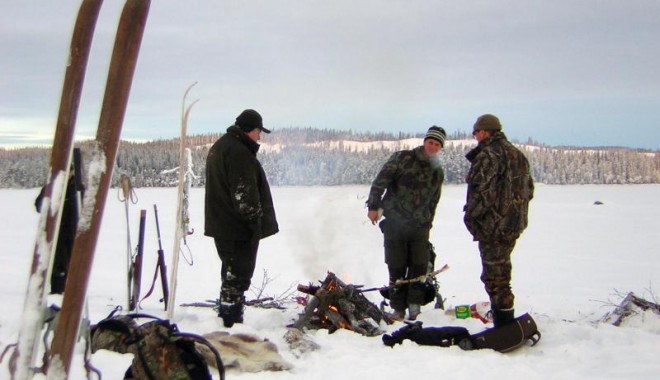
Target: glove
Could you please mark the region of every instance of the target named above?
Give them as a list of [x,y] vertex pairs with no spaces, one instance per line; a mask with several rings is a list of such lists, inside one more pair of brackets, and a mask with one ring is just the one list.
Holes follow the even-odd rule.
[[382,336],[382,340],[385,345],[392,347],[397,344],[402,344],[403,340],[408,339],[418,330],[422,329],[422,321],[417,321],[413,323],[408,323],[403,327],[395,331],[391,334],[385,334]]

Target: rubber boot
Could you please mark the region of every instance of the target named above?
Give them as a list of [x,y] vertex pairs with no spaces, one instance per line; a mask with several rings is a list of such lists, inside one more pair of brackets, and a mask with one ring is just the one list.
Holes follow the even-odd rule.
[[514,309],[493,309],[493,319],[494,327],[497,328],[505,325],[515,320],[514,313]]
[[218,310],[218,316],[223,319],[224,326],[230,328],[236,323],[243,323],[244,303],[245,300],[243,296],[233,296],[235,297],[227,296],[223,297],[221,292],[221,295]]
[[416,320],[417,316],[421,313],[421,306],[418,304],[410,304],[408,308],[409,312],[409,319],[412,320]]
[[396,320],[400,320],[401,321],[405,319],[405,309],[401,310],[399,310],[395,309],[393,315]]
[[232,304],[228,304],[222,303],[219,305],[218,316],[223,319],[223,323],[225,327],[230,328],[236,323],[243,323],[243,314],[244,306],[242,302]]

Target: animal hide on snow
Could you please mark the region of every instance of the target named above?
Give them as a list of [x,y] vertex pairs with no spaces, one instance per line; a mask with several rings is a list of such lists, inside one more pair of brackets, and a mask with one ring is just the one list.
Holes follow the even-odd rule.
[[[202,335],[220,352],[223,363],[226,369],[234,369],[243,372],[280,371],[292,369],[293,365],[285,361],[279,353],[276,345],[268,340],[262,340],[258,337],[246,334],[230,334],[226,332],[218,331]],[[202,354],[203,354],[208,364],[216,364],[210,349],[200,344],[195,345]]]
[[304,354],[320,349],[320,346],[311,340],[300,330],[296,328],[289,328],[285,334],[284,339],[288,344],[291,352],[296,358],[300,358]]

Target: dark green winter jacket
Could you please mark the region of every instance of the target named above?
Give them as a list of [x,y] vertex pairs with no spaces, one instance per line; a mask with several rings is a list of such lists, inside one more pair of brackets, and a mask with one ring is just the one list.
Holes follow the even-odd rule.
[[411,150],[395,151],[384,165],[376,177],[372,184],[367,204],[369,210],[383,209],[383,217],[414,228],[431,228],[435,213],[441,194],[441,187],[444,180],[444,173],[439,163],[431,160],[425,155],[423,145]]
[[472,163],[466,179],[468,185],[464,219],[465,225],[472,235],[475,241],[509,241],[517,239],[527,226],[528,220],[528,203],[532,199],[534,187],[529,168],[529,164],[523,153],[509,142],[504,134],[500,131],[480,142],[477,147],[470,151],[465,157]]
[[206,164],[205,221],[205,235],[224,240],[243,240],[260,239],[273,235],[279,231],[269,185],[264,171],[256,156],[260,146],[236,126],[232,126],[227,129],[227,133],[215,142],[209,151]]

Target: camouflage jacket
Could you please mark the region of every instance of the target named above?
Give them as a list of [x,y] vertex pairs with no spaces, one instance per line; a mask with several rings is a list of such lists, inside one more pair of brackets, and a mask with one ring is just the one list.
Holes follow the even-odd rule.
[[534,185],[530,173],[529,164],[524,154],[510,143],[502,132],[496,132],[493,136],[481,141],[478,146],[469,152],[466,157],[472,164],[466,179],[468,187],[467,192],[467,201],[464,207],[464,223],[476,241],[489,241],[516,240],[527,226],[528,210],[528,204],[533,196]]
[[384,165],[376,177],[372,184],[367,204],[369,210],[383,209],[384,217],[415,228],[420,227],[431,228],[435,213],[441,194],[441,188],[444,178],[444,173],[439,163],[431,160],[425,155],[423,145],[411,150],[395,151]]

